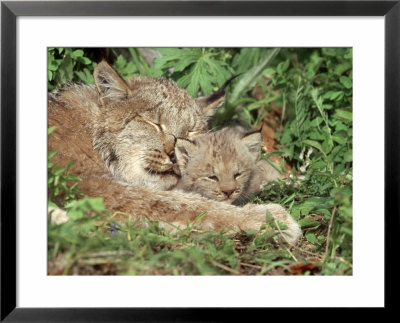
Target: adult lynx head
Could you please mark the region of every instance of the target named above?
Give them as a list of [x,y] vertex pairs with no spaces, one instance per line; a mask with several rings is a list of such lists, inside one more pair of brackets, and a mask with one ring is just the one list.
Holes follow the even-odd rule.
[[219,91],[208,96],[194,99],[184,90],[180,88],[173,82],[163,78],[137,77],[124,80],[105,62],[100,62],[94,72],[95,87],[98,95],[98,101],[94,106],[93,144],[95,149],[99,151],[106,165],[114,176],[124,181],[138,185],[143,185],[161,189],[169,189],[177,183],[178,177],[174,171],[175,162],[174,148],[177,138],[189,138],[207,131],[209,119],[223,100],[225,95],[223,88]]
[[192,141],[188,140],[178,139],[175,150],[179,168],[182,176],[177,188],[187,191],[195,192],[208,198],[229,203],[238,202],[242,202],[251,192],[249,191],[253,177],[258,171],[256,160],[260,152],[261,146],[261,136],[260,132],[256,132],[244,135],[230,128],[225,128],[219,131],[208,133],[195,138]]

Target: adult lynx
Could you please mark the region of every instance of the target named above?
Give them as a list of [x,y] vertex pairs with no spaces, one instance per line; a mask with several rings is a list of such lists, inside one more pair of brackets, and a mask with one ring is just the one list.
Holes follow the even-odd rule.
[[70,171],[81,177],[80,189],[88,196],[102,196],[107,209],[129,213],[138,217],[147,217],[185,228],[189,221],[194,221],[203,211],[208,213],[196,224],[203,229],[216,230],[258,229],[266,220],[267,209],[278,221],[291,223],[287,231],[287,239],[292,243],[301,235],[298,226],[280,205],[247,205],[241,208],[216,201],[212,201],[192,193],[169,191],[178,181],[174,149],[177,138],[189,138],[208,131],[208,121],[224,98],[223,89],[206,97],[192,99],[188,93],[171,81],[161,78],[138,77],[124,80],[105,62],[100,62],[94,72],[95,86],[83,85],[71,85],[59,93],[49,95],[48,104],[48,116],[49,126],[56,126],[56,130],[49,136],[49,151],[57,149],[61,152],[53,158],[55,164],[66,166],[71,160],[76,164]]

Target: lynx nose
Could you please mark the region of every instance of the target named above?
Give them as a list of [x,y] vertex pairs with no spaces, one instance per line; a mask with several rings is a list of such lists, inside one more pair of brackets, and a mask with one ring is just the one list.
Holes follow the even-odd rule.
[[167,154],[169,157],[170,155],[170,154],[174,152],[174,145],[172,144],[165,144],[163,149],[166,155]]
[[176,163],[175,152],[175,146],[176,140],[175,136],[171,135],[169,136],[167,142],[165,142],[163,148],[164,152],[169,158],[171,162],[175,164]]
[[222,192],[229,198],[232,194],[234,191],[235,190],[226,190]]
[[171,162],[175,164],[176,162],[175,151],[173,150],[168,153],[169,158],[171,161]]

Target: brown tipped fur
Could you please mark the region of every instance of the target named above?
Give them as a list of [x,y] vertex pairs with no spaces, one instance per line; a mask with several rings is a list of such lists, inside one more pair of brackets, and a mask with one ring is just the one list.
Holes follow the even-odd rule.
[[103,196],[105,204],[110,210],[126,212],[135,216],[156,219],[182,227],[206,210],[207,214],[198,224],[201,228],[212,230],[258,229],[265,221],[267,209],[274,217],[289,219],[292,226],[288,233],[293,243],[300,235],[299,227],[280,205],[247,205],[241,208],[210,200],[193,193],[166,191],[176,185],[179,177],[173,170],[177,169],[173,154],[176,138],[187,138],[206,132],[211,109],[215,109],[217,104],[207,101],[208,107],[200,107],[190,95],[171,81],[161,78],[138,77],[124,80],[105,62],[101,62],[94,72],[95,86],[81,85],[70,85],[59,93],[48,95],[48,127],[56,126],[55,130],[49,137],[48,151],[56,149],[60,151],[53,160],[56,165],[66,166],[71,161],[76,164],[70,171],[83,179],[78,186],[87,196]]

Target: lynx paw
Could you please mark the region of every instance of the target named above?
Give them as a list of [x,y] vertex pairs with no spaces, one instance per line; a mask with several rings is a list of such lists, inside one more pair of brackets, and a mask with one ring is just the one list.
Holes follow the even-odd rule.
[[69,220],[69,218],[66,211],[64,211],[64,210],[48,206],[48,214],[50,214],[50,216],[51,222],[57,225],[63,224]]
[[274,219],[275,220],[284,224],[288,227],[286,228],[288,229],[282,230],[282,235],[280,238],[280,242],[285,242],[291,245],[295,244],[302,235],[301,229],[298,223],[289,214],[281,205],[277,204],[256,205],[252,204],[247,204],[244,208],[252,214],[245,220],[246,224],[245,226],[251,229],[259,229],[262,224],[266,223],[267,218],[267,214],[271,214]]

